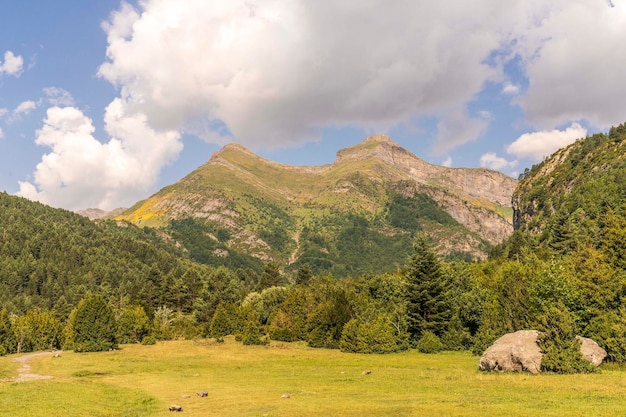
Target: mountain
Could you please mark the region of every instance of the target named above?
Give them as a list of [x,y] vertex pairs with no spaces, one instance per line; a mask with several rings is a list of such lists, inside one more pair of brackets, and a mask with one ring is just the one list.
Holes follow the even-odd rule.
[[127,208],[118,208],[111,211],[105,211],[100,209],[94,208],[88,208],[90,209],[80,210],[77,213],[92,220],[105,219],[111,219],[124,212]]
[[626,123],[609,129],[609,134],[599,133],[579,140],[555,153],[521,175],[522,179],[513,196],[514,212],[514,225],[518,233],[515,245],[532,245],[546,248],[563,254],[585,246],[606,246],[607,239],[615,239],[614,234],[626,228]]
[[333,164],[318,166],[291,166],[269,161],[236,144],[227,145],[212,156],[209,161],[178,182],[164,188],[146,200],[138,203],[116,218],[139,225],[164,228],[190,251],[191,257],[202,262],[259,268],[262,263],[272,260],[293,270],[307,262],[316,272],[329,271],[338,275],[388,270],[403,266],[411,249],[412,233],[421,229],[437,241],[437,251],[448,258],[484,258],[491,245],[499,243],[512,232],[511,197],[517,182],[504,174],[486,169],[452,169],[427,163],[390,140],[386,135],[375,135],[357,145],[339,151]]

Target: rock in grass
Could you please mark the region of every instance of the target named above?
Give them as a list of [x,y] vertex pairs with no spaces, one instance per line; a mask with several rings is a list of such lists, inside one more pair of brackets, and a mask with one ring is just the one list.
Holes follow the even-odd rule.
[[506,334],[495,341],[484,353],[480,360],[479,365],[479,370],[493,370],[509,372],[520,372],[527,371],[535,374],[541,372],[541,365],[542,353],[537,341],[539,332],[535,330],[523,330],[512,333]]
[[173,404],[169,406],[169,411],[174,412],[182,412],[183,410],[182,406]]
[[208,391],[200,391],[196,393],[198,397],[207,397],[208,395]]
[[578,336],[575,337],[581,341],[580,351],[584,359],[590,362],[595,366],[600,366],[608,353],[593,340],[589,338]]
[[[533,373],[537,373],[541,372],[542,353],[538,343],[538,337],[540,332],[536,330],[522,330],[512,333],[506,334],[495,341],[484,353],[480,360],[479,367],[480,370],[493,370],[509,372],[518,372],[527,371]],[[607,355],[606,351],[602,348],[594,341],[588,338],[576,336],[581,342],[580,350],[583,357],[595,366],[599,366]]]
[[288,394],[284,394],[280,397],[284,399],[289,399],[290,397],[290,395]]
[[363,371],[362,374],[365,375],[369,375],[373,372],[372,371],[368,369],[368,370]]

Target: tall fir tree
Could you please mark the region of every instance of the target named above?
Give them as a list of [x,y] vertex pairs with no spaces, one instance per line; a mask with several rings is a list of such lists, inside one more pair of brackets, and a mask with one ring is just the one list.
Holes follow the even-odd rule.
[[448,288],[447,281],[438,259],[425,234],[419,232],[415,238],[413,246],[414,252],[410,258],[407,270],[407,298],[408,306],[407,310],[409,322],[409,333],[414,341],[418,340],[425,331],[430,331],[439,336],[444,332],[451,314],[451,306],[446,296]]
[[100,351],[104,351],[117,348],[117,342],[116,338],[117,326],[114,314],[112,309],[102,296],[98,295],[89,295],[78,304],[71,326],[73,333],[72,337],[75,351],[89,352]]

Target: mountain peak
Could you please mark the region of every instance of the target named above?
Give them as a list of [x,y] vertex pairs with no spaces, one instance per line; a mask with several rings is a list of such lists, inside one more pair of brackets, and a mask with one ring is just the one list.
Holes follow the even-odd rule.
[[362,143],[364,144],[375,143],[390,143],[392,142],[389,136],[384,134],[378,134],[367,137]]
[[398,157],[404,158],[407,157],[418,160],[420,159],[391,140],[389,136],[382,134],[378,134],[367,137],[363,142],[338,151],[336,157],[335,164],[349,160],[364,160],[372,158],[377,158],[392,164],[395,163]]

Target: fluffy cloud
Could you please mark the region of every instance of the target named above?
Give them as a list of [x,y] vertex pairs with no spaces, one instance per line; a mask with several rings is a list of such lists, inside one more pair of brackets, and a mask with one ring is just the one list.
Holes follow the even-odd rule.
[[18,195],[54,206],[76,209],[91,207],[111,209],[121,204],[132,204],[139,195],[153,187],[160,169],[178,155],[182,147],[177,132],[157,132],[147,126],[145,116],[128,113],[121,100],[116,100],[107,107],[105,118],[107,130],[112,137],[107,143],[101,143],[93,136],[95,129],[90,119],[74,107],[55,107],[48,109],[43,128],[37,132],[36,143],[50,148],[51,152],[43,156],[35,171],[33,182],[21,182]]
[[[437,148],[440,152],[473,139],[484,129],[487,122],[459,116],[458,108],[480,91],[485,81],[499,78],[499,69],[485,62],[492,51],[501,47],[507,40],[503,34],[517,17],[508,4],[485,0],[469,3],[460,2],[453,7],[440,2],[407,0],[390,3],[382,0],[333,2],[288,1],[274,0],[262,2],[228,2],[197,0],[145,0],[138,11],[125,3],[104,26],[108,36],[107,62],[100,67],[100,75],[120,87],[122,97],[133,110],[146,114],[149,123],[157,128],[182,129],[218,143],[234,140],[253,147],[277,147],[317,138],[323,126],[356,126],[371,130],[384,130],[397,124],[409,122],[414,115],[432,114],[443,118]],[[485,25],[486,14],[490,25]]]
[[512,154],[519,158],[526,158],[540,159],[550,155],[558,149],[567,146],[580,138],[584,138],[587,134],[587,130],[578,123],[572,123],[569,127],[562,131],[558,130],[541,131],[523,134],[514,142],[508,146],[507,153]]
[[15,56],[12,51],[7,51],[4,55],[4,61],[0,61],[0,76],[6,74],[15,76],[19,76],[21,74],[23,66],[23,60],[21,56]]
[[594,125],[603,128],[622,122],[626,113],[626,54],[616,52],[623,50],[626,37],[626,0],[617,0],[612,2],[579,0],[563,1],[545,2],[550,5],[550,12],[538,15],[534,25],[530,25],[515,50],[522,57],[524,70],[529,82],[528,91],[519,100],[530,122],[544,129],[575,120],[585,119]]
[[33,110],[37,108],[37,103],[31,100],[27,100],[22,102],[17,106],[13,112],[14,116],[18,116],[25,115],[29,113]]
[[458,110],[456,111],[447,113],[440,121],[437,126],[437,139],[434,147],[434,151],[439,154],[444,153],[458,146],[471,141],[479,137],[487,128],[489,124],[489,113],[483,113],[480,118],[470,118],[464,111]]
[[518,163],[518,161],[509,161],[502,157],[498,157],[495,153],[489,152],[490,153],[483,154],[480,159],[480,166],[483,167],[495,170],[501,170],[507,168],[511,168],[515,167]]
[[[101,177],[113,184],[115,175],[104,172],[117,161],[136,176],[144,163],[146,179],[118,180],[119,192],[111,185],[99,188],[66,167],[80,154],[63,149],[58,138],[37,168],[34,184],[24,183],[24,190],[53,202],[56,191],[69,203],[69,194],[100,190],[107,196],[89,200],[109,202],[154,183],[161,167],[180,152],[180,133],[191,133],[218,144],[235,141],[254,148],[287,146],[319,138],[324,127],[356,127],[371,131],[385,131],[396,126],[421,127],[414,125],[425,117],[436,122],[434,150],[438,156],[481,137],[489,127],[492,116],[468,112],[486,85],[493,85],[522,109],[530,125],[543,131],[522,136],[507,150],[515,156],[541,158],[563,143],[561,136],[550,130],[575,120],[585,120],[599,128],[622,122],[626,109],[626,54],[618,54],[626,37],[626,0],[613,0],[614,8],[604,1],[568,0],[508,2],[489,0],[450,3],[421,0],[316,1],[294,0],[239,1],[197,0],[141,0],[136,8],[124,2],[103,26],[108,38],[107,57],[98,74],[119,88],[120,96],[107,108],[106,125],[114,139],[100,146],[91,133],[84,136],[100,156],[91,160]],[[0,72],[18,75],[22,69],[22,60],[7,51]],[[73,106],[71,96],[51,91],[47,96],[54,106]],[[494,155],[485,158],[485,166],[494,167],[509,162]],[[50,114],[37,140],[56,124]],[[55,158],[68,163],[53,165]],[[130,132],[139,129],[142,134],[133,136]],[[80,207],[97,204],[85,201]]]
[[2,129],[0,127],[0,139],[3,139],[4,137],[4,133]]
[[74,100],[71,94],[66,90],[61,88],[55,87],[48,87],[43,89],[43,91],[49,104],[56,107],[67,107],[74,106]]
[[508,82],[507,82],[503,85],[502,89],[502,93],[508,95],[515,95],[519,93],[520,91],[520,87],[519,85]]

